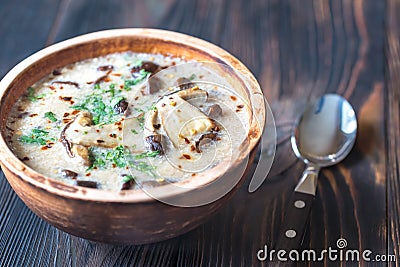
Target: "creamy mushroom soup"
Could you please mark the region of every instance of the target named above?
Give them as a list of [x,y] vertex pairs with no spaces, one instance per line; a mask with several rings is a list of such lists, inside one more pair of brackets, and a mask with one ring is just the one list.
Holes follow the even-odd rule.
[[246,138],[249,128],[250,111],[245,101],[236,93],[228,87],[220,85],[211,70],[202,67],[195,62],[187,62],[183,59],[153,54],[141,54],[130,52],[123,52],[86,60],[55,70],[46,77],[29,87],[26,92],[14,105],[7,121],[7,133],[10,147],[21,160],[36,171],[69,184],[108,190],[126,190],[141,187],[152,187],[189,178],[214,167],[231,156]]

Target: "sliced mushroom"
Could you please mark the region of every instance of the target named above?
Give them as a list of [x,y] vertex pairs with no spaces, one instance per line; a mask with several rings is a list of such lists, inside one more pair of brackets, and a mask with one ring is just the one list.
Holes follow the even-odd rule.
[[146,148],[151,151],[159,151],[162,155],[164,152],[162,144],[162,135],[158,134],[153,135],[147,136],[144,138]]
[[214,119],[215,119],[221,116],[222,114],[222,109],[218,104],[214,104],[206,108],[205,113],[208,116]]
[[135,184],[133,180],[129,180],[131,181],[124,182],[121,187],[121,190],[127,190],[132,189],[132,188]]
[[53,70],[52,74],[55,76],[58,76],[62,74],[62,72],[58,69],[54,69],[56,70]]
[[144,92],[144,94],[149,95],[149,94],[153,94],[159,92],[164,86],[165,88],[165,83],[160,78],[156,76],[151,76],[153,77],[149,78],[146,88]]
[[108,71],[106,72],[111,71],[115,68],[114,67],[113,65],[102,65],[104,66],[100,66],[96,69],[99,71]]
[[[122,144],[122,140],[124,141],[124,145],[132,147],[134,151],[141,152],[145,151],[143,140],[136,137],[131,133],[132,137],[128,135],[128,131],[139,129],[140,125],[138,117],[128,118],[122,121],[117,122],[113,124],[101,125],[92,125],[92,118],[91,113],[84,111],[78,114],[75,118],[65,126],[60,135],[60,140],[63,144],[68,154],[71,158],[75,158],[86,166],[90,165],[90,160],[88,147],[96,146],[112,148]],[[123,133],[123,127],[127,130],[124,140],[122,139]],[[138,115],[143,117],[143,114]]]
[[158,124],[157,119],[158,117],[164,130],[175,147],[178,147],[181,142],[188,140],[190,142],[197,140],[203,134],[211,131],[211,130],[215,125],[214,121],[200,111],[197,107],[186,101],[187,99],[200,98],[205,102],[207,99],[207,92],[197,87],[176,92],[165,96],[158,101],[156,105],[157,110],[151,112],[147,117],[145,125],[146,132],[144,137],[155,135],[159,132],[153,127]]
[[158,109],[152,109],[154,110],[150,110],[145,120],[144,128],[145,132],[149,131],[151,133],[157,130],[155,129],[154,125],[157,124],[158,124]]
[[77,144],[73,144],[71,148],[71,151],[75,158],[81,163],[86,166],[90,166],[91,162],[90,159],[89,152],[88,148],[82,145]]
[[195,86],[194,85],[192,82],[190,82],[192,81],[184,77],[181,77],[177,79],[175,83],[175,86],[177,86],[182,90],[189,89]]
[[75,119],[78,124],[82,126],[88,126],[92,124],[92,114],[89,112],[85,111],[81,111],[79,115]]
[[82,180],[77,180],[76,183],[76,185],[84,187],[93,188],[98,188],[98,183],[94,181]]
[[135,79],[137,75],[142,69],[153,74],[154,74],[162,69],[159,65],[153,62],[149,61],[143,61],[141,65],[132,67],[131,72],[132,75]]
[[115,147],[119,145],[122,138],[122,123],[117,123],[98,126],[99,125],[92,125],[91,114],[89,117],[88,112],[80,112],[77,116],[68,126],[64,134],[64,139],[68,140],[71,143],[87,147],[94,146],[98,146],[111,148]]
[[149,61],[143,61],[141,65],[137,68],[137,67],[132,68],[135,69],[139,71],[140,69],[144,69],[144,70],[149,72],[154,73],[159,70],[160,66],[157,64],[153,62]]
[[68,178],[72,179],[76,179],[76,178],[78,175],[79,174],[75,172],[67,169],[60,169],[60,174],[65,177]]
[[210,132],[210,133],[203,134],[195,143],[196,152],[201,153],[200,147],[208,143],[212,140],[216,140],[217,138],[217,134],[215,133]]
[[114,107],[114,111],[118,113],[119,114],[123,114],[127,109],[129,104],[128,103],[126,100],[121,100],[121,101],[117,103]]
[[[129,181],[124,182],[121,187],[121,190],[127,190],[132,189],[135,185],[136,183],[134,179],[129,179]],[[128,176],[127,174],[123,174],[119,176],[122,178],[122,179],[127,176]]]
[[208,95],[207,91],[201,89],[197,86],[187,89],[178,91],[176,94],[180,97],[185,100],[196,99],[198,99],[204,102],[207,101]]
[[61,84],[70,85],[75,87],[79,89],[80,88],[78,83],[70,81],[54,81],[50,84],[54,85],[52,84]]
[[104,75],[98,78],[94,81],[93,85],[96,85],[101,83],[107,80],[108,78],[108,74]]

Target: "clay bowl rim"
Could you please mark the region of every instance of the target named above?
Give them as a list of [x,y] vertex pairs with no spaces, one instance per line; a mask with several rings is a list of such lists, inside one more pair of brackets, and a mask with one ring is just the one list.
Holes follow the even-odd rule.
[[[192,49],[196,49],[213,57],[222,61],[229,66],[239,71],[243,78],[247,80],[250,97],[254,94],[262,97],[263,93],[256,79],[243,63],[222,48],[196,37],[176,32],[158,29],[142,28],[125,28],[100,31],[82,35],[54,44],[36,52],[19,63],[8,72],[0,82],[0,103],[5,102],[5,97],[13,82],[16,79],[30,67],[37,62],[46,58],[56,53],[61,53],[66,50],[87,43],[95,42],[102,39],[125,38],[150,38],[161,42],[172,43]],[[41,174],[32,169],[26,165],[11,151],[6,142],[2,132],[0,135],[0,162],[14,174],[14,177],[7,177],[7,179],[21,179],[34,186],[60,196],[88,201],[105,202],[133,203],[157,201],[141,189],[121,191],[117,192],[108,190],[94,189],[66,184],[55,179]],[[254,115],[250,130],[253,129],[252,133],[249,132],[247,140],[248,144],[237,162],[248,156],[259,140],[264,127],[265,119],[265,108],[263,100],[258,102],[257,116],[259,119],[254,120]],[[221,168],[212,168],[213,172],[218,174],[210,177],[206,172],[201,175],[197,175],[193,178],[187,179],[172,184],[194,190],[211,183],[223,174],[229,171],[223,169],[220,163]],[[171,184],[157,187],[157,189],[164,190],[163,197],[173,196],[175,193],[168,193],[167,187],[171,186]],[[251,103],[253,109],[255,103]],[[167,50],[164,54],[169,54]]]

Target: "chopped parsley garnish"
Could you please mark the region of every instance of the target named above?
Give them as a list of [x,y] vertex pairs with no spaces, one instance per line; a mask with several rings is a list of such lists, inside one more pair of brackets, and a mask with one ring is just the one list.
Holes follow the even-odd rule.
[[115,84],[110,84],[109,86],[109,90],[104,91],[107,93],[110,93],[111,97],[114,97],[115,93]]
[[96,150],[92,148],[89,150],[90,154],[90,158],[92,162],[92,164],[89,168],[89,169],[93,169],[94,167],[103,168],[109,165],[110,164],[115,164],[116,166],[121,168],[127,166],[127,163],[125,159],[125,150],[122,144],[112,149],[108,150],[100,153]]
[[120,96],[112,98],[109,105],[105,104],[101,95],[92,94],[92,95],[87,96],[81,104],[70,107],[77,110],[86,110],[92,113],[93,117],[93,124],[97,125],[100,124],[108,124],[117,121],[118,114],[114,111],[114,106],[124,99],[124,97]]
[[138,134],[138,133],[135,129],[131,129],[131,132],[134,134]]
[[135,161],[137,162],[132,162],[130,165],[130,167],[136,170],[141,172],[150,174],[151,176],[155,177],[155,176],[153,172],[154,168],[153,166],[148,164],[145,162],[139,161]]
[[49,132],[41,129],[35,128],[33,129],[32,129],[31,133],[27,135],[24,135],[20,136],[19,140],[24,143],[37,144],[42,145],[46,145],[47,143],[47,141],[55,141],[55,139],[53,138],[49,138],[48,133],[49,135]]
[[110,102],[110,106],[114,108],[118,103],[125,99],[124,97],[120,96],[112,98]]
[[139,159],[151,157],[155,157],[159,155],[160,155],[160,151],[156,150],[158,151],[149,151],[138,154],[134,156],[135,159]]
[[57,121],[57,118],[56,118],[54,113],[52,112],[46,112],[44,115],[44,117],[49,119],[50,121],[55,122]]
[[98,83],[94,85],[94,89],[99,90],[101,89],[100,84]]
[[137,117],[136,118],[139,123],[139,127],[142,129],[144,129],[144,125],[145,119],[144,113],[143,113]]
[[188,79],[192,81],[193,80],[196,78],[196,74],[193,73]]
[[33,102],[35,102],[39,100],[40,99],[44,98],[46,95],[47,94],[42,94],[35,96],[35,89],[33,87],[29,87],[27,91],[27,99],[28,99]]
[[121,167],[125,167],[126,165],[125,154],[125,150],[123,146],[124,145],[119,145],[112,150],[107,152],[106,155],[106,160],[108,160],[115,164],[116,166]]
[[131,90],[131,86],[133,86],[141,82],[142,81],[152,73],[146,71],[143,69],[141,69],[137,74],[136,72],[137,77],[135,79],[131,80],[125,80],[124,83],[124,88],[126,91],[130,91]]
[[102,169],[106,168],[111,165],[115,165],[115,167],[123,168],[124,167],[130,167],[138,171],[154,176],[153,172],[154,168],[153,166],[146,163],[137,159],[152,157],[159,155],[159,151],[151,152],[145,152],[140,154],[134,155],[130,154],[129,150],[124,147],[123,145],[119,145],[113,149],[109,149],[105,151],[102,151],[97,148],[90,148],[90,158],[92,165],[87,169],[90,170],[96,167]]

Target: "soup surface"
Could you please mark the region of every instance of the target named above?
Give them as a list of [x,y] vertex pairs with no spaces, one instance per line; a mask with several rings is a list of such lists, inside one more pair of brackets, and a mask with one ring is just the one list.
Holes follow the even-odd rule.
[[231,158],[247,137],[250,112],[245,100],[232,90],[220,84],[211,70],[201,67],[199,62],[188,62],[183,59],[154,54],[141,54],[130,52],[123,52],[86,60],[72,64],[56,70],[27,89],[26,93],[15,103],[7,120],[7,136],[10,147],[21,160],[36,171],[69,184],[108,190],[125,190],[140,187],[152,187],[190,178]]

